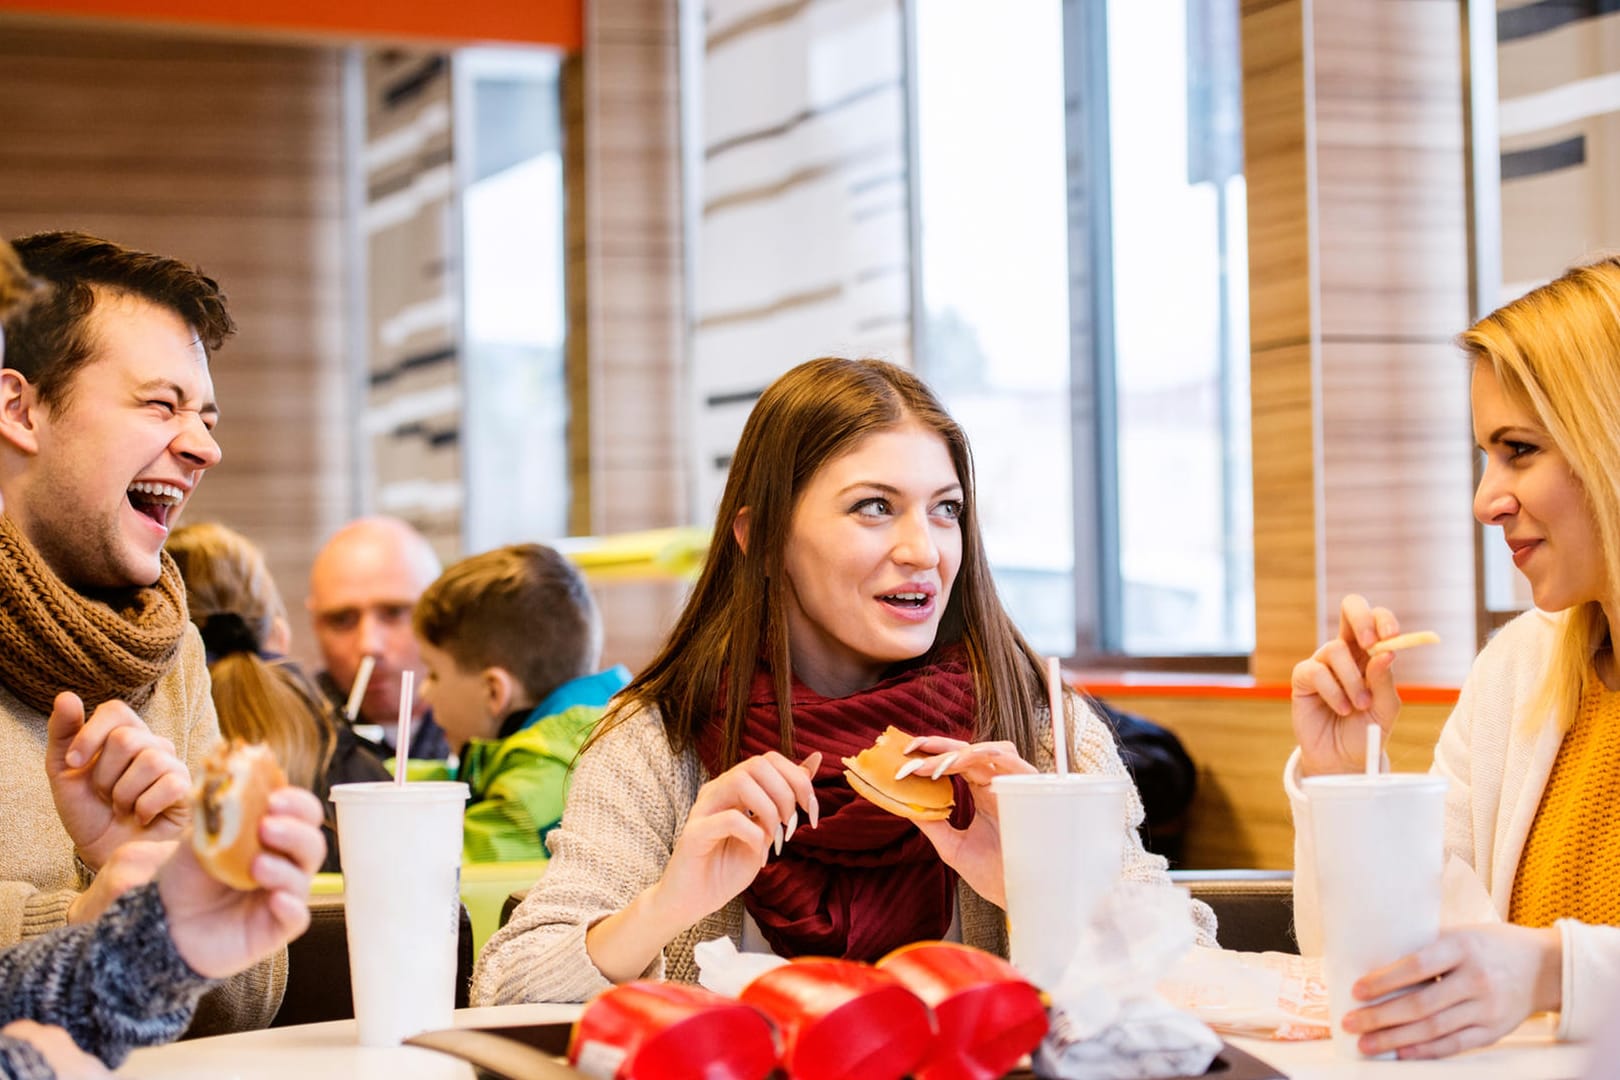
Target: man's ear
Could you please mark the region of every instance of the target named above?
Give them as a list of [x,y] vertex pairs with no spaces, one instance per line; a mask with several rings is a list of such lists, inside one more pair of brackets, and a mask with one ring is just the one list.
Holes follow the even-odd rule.
[[750,511],[746,506],[739,509],[732,525],[733,535],[742,551],[746,554],[748,541],[749,519]]
[[36,388],[17,370],[8,368],[0,370],[0,438],[26,454],[37,454],[39,449],[38,422],[44,406],[39,400]]
[[273,617],[269,633],[263,643],[266,650],[270,652],[285,655],[290,652],[291,638],[290,625],[285,617],[280,614]]
[[480,673],[484,695],[485,706],[489,717],[500,718],[511,712],[518,697],[519,686],[516,679],[507,669],[497,666],[489,666]]

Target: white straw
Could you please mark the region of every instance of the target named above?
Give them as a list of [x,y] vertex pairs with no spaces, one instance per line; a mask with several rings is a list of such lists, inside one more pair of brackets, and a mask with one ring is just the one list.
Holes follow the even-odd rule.
[[374,655],[368,654],[363,656],[344,709],[345,716],[351,725],[356,721],[377,660]]
[[1069,771],[1069,761],[1067,744],[1066,713],[1063,705],[1064,701],[1063,686],[1059,659],[1051,656],[1047,663],[1048,688],[1053,736],[1053,748],[1057,774],[1066,775]]
[[1374,721],[1367,724],[1366,741],[1366,750],[1365,773],[1370,776],[1377,775],[1381,772],[1381,761],[1382,757],[1381,740],[1382,731],[1380,725]]
[[395,778],[396,785],[402,786],[406,783],[413,707],[414,679],[414,670],[407,669],[401,673],[401,684],[398,723],[396,735]]

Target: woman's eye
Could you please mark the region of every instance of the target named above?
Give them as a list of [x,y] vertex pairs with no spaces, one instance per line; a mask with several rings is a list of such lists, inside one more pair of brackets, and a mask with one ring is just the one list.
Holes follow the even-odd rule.
[[880,498],[869,498],[859,502],[852,507],[852,512],[858,515],[872,517],[882,516],[889,513],[890,508],[887,500]]
[[935,515],[953,521],[960,520],[963,512],[963,503],[959,500],[947,500],[935,506]]
[[1516,460],[1535,452],[1538,448],[1534,445],[1529,443],[1509,441],[1505,444],[1509,451],[1509,460]]

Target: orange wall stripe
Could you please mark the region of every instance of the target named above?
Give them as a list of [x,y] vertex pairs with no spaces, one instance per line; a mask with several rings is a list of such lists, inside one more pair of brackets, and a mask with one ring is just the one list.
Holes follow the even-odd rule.
[[[1070,682],[1092,696],[1101,698],[1146,697],[1269,700],[1289,700],[1291,687],[1284,683],[1258,683],[1237,676],[1229,681],[1216,682],[1205,679],[1197,682],[1165,680],[1161,674],[1139,680],[1134,679],[1070,677]],[[1454,705],[1459,697],[1459,689],[1448,687],[1422,686],[1403,686],[1398,688],[1402,703]]]

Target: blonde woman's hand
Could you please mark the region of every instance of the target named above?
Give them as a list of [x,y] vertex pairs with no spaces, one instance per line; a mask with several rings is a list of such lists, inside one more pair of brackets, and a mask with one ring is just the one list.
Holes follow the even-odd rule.
[[725,905],[745,890],[772,856],[798,827],[816,822],[820,809],[810,780],[821,759],[817,753],[800,765],[774,751],[746,759],[701,787],[656,889],[660,905],[684,928]]
[[1392,993],[1398,996],[1353,1010],[1343,1017],[1344,1029],[1359,1036],[1358,1049],[1369,1055],[1394,1051],[1401,1059],[1442,1057],[1492,1043],[1515,1028],[1534,1013],[1562,1008],[1562,944],[1559,929],[1493,924],[1444,931],[1434,943],[1357,981],[1351,990],[1358,1000],[1370,1002]]
[[1369,657],[1367,650],[1378,641],[1400,634],[1398,619],[1386,608],[1372,608],[1362,596],[1351,594],[1341,602],[1339,635],[1321,646],[1311,657],[1294,666],[1291,681],[1291,712],[1294,731],[1301,752],[1300,775],[1305,776],[1362,771],[1365,765],[1367,724],[1378,723],[1386,736],[1392,730],[1401,705],[1392,670],[1395,653]]
[[940,736],[914,738],[905,753],[927,755],[911,759],[900,771],[902,775],[918,775],[934,777],[959,776],[965,780],[974,803],[975,817],[966,829],[956,829],[946,820],[916,822],[918,827],[935,847],[942,860],[959,874],[977,894],[1004,908],[1005,892],[997,803],[990,785],[995,776],[1037,772],[1033,765],[1024,760],[1010,741],[971,743]]

